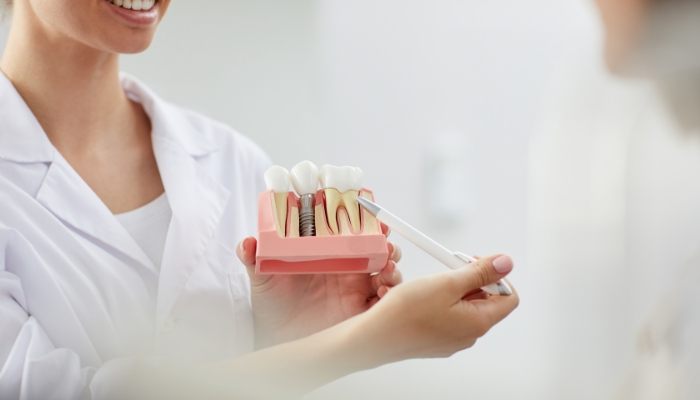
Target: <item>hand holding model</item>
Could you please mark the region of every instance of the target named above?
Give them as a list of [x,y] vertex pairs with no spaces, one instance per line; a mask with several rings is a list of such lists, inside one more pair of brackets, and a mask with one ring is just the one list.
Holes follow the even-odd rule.
[[243,241],[238,248],[239,259],[246,265],[251,281],[251,292],[256,334],[256,347],[260,348],[304,337],[332,326],[369,309],[394,286],[402,282],[402,277],[396,265],[400,258],[400,251],[389,243],[391,258],[379,274],[365,274],[261,275],[255,273],[255,257],[257,242],[255,238],[250,237]]
[[513,269],[513,263],[509,256],[494,256],[481,259],[459,269],[440,273],[407,282],[393,288],[374,306],[365,312],[327,329],[301,339],[270,347],[244,356],[223,365],[223,371],[216,365],[216,370],[223,380],[230,376],[236,376],[241,384],[231,393],[273,398],[298,396],[348,374],[411,358],[446,357],[474,345],[476,341],[517,307],[520,299],[514,289],[510,296],[490,295],[480,289],[504,278]]
[[[304,273],[311,263],[285,263],[272,274],[263,274],[256,270],[256,257],[260,243],[253,237],[245,238],[238,247],[239,258],[247,268],[251,281],[251,289],[256,335],[256,346],[260,348],[304,337],[327,328],[369,309],[394,286],[403,280],[396,264],[400,258],[400,250],[385,240],[388,229],[360,209],[356,199],[360,194],[362,171],[355,167],[336,167],[327,165],[320,169],[307,160],[296,165],[290,172],[279,166],[273,166],[264,175],[269,192],[262,196],[261,208],[268,209],[272,217],[268,236],[262,237],[275,241],[269,246],[278,247],[288,241],[292,242],[283,249],[303,254],[303,245],[327,248],[339,243],[346,244],[346,240],[380,240],[384,257],[377,272],[359,270],[352,273]],[[327,271],[335,260],[322,260],[315,268]],[[359,259],[346,268],[363,265]],[[298,195],[289,191],[290,182]]]
[[[245,392],[269,396],[301,394],[347,374],[410,358],[445,357],[472,346],[476,341],[517,307],[520,299],[515,291],[503,296],[490,294],[483,289],[500,281],[513,270],[513,262],[510,257],[502,255],[483,258],[457,269],[401,283],[401,275],[395,267],[401,253],[386,240],[387,228],[370,213],[357,206],[357,198],[373,198],[372,193],[360,187],[358,180],[359,168],[327,166],[321,169],[321,188],[311,200],[312,183],[299,181],[313,176],[316,167],[306,162],[293,169],[294,178],[282,167],[272,167],[267,177],[269,192],[260,196],[266,235],[258,241],[250,236],[239,244],[238,255],[247,268],[252,284],[252,299],[258,347],[264,348],[225,365],[225,370],[247,378]],[[322,262],[337,263],[327,252],[324,260],[306,258],[295,246],[313,250],[315,246],[331,247],[348,240],[381,239],[385,253],[370,252],[355,243],[338,249],[349,251],[341,259],[356,255],[355,261],[364,260],[363,268],[354,273],[346,273],[347,263],[339,263],[341,269],[325,268]],[[379,272],[368,260],[378,254],[387,262]],[[286,191],[292,181],[298,194],[306,200]],[[267,251],[260,252],[260,244],[267,241]],[[264,262],[272,262],[272,267],[265,267]],[[271,387],[264,382],[276,382]],[[272,251],[281,246],[281,252]],[[313,208],[314,218],[309,217]]]

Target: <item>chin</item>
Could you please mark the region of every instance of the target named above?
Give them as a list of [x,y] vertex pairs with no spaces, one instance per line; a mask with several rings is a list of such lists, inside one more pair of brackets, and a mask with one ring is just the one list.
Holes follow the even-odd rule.
[[153,40],[153,35],[144,35],[144,37],[126,37],[122,36],[120,40],[111,40],[104,42],[100,47],[108,52],[122,54],[134,54],[143,52],[149,48]]
[[149,43],[141,45],[137,45],[131,44],[115,49],[114,53],[125,54],[136,54],[141,53],[148,49],[149,45],[150,47],[150,41]]
[[604,63],[608,71],[612,74],[618,77],[630,78],[635,76],[637,72],[634,67],[636,63],[634,59],[637,49],[633,46],[631,42],[625,42],[613,40],[615,38],[607,38],[607,39],[604,45]]
[[607,48],[606,47],[604,57],[604,63],[608,71],[612,74],[618,76],[624,76],[625,74],[624,62],[622,62],[620,55],[611,49]]

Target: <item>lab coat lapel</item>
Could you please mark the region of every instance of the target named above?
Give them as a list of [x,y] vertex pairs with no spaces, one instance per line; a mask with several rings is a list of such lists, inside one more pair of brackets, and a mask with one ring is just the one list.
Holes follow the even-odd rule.
[[174,114],[168,110],[166,105],[154,104],[151,114],[154,130],[154,149],[161,176],[172,210],[172,218],[164,250],[159,286],[157,309],[159,327],[169,314],[195,268],[205,266],[206,247],[214,236],[230,194],[226,188],[209,176],[183,142],[178,140],[179,134],[192,134],[182,131],[188,129],[186,122],[173,118]]
[[77,173],[61,156],[57,155],[54,161],[50,164],[49,169],[36,197],[38,201],[60,219],[74,228],[98,240],[104,245],[122,253],[144,268],[155,271],[154,265],[114,216],[111,211]]
[[9,80],[0,71],[0,158],[26,165],[40,163],[48,165],[48,171],[35,196],[39,202],[65,223],[97,240],[103,244],[122,253],[143,267],[154,270],[153,264],[114,217],[101,200],[52,145],[43,129],[29,108]]

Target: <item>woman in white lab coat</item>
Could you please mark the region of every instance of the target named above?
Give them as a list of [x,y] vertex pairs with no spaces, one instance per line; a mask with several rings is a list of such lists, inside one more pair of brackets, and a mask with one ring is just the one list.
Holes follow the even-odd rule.
[[698,286],[700,282],[700,77],[700,2],[689,0],[597,0],[604,26],[606,72],[569,75],[561,95],[551,103],[553,114],[533,144],[533,223],[531,261],[550,268],[542,272],[552,280],[548,286],[556,321],[550,342],[557,343],[553,397],[572,399],[611,398],[635,400],[654,399],[698,399],[700,366],[700,328]]
[[170,0],[14,0],[9,39],[0,64],[0,350],[0,399],[132,398],[153,396],[210,398],[215,395],[292,395],[305,392],[348,373],[407,358],[449,355],[470,345],[517,306],[518,297],[488,297],[477,288],[506,276],[513,267],[508,256],[484,257],[476,267],[437,275],[392,288],[402,280],[395,266],[398,251],[379,275],[308,276],[260,278],[240,265],[235,252],[249,266],[255,251],[255,239],[242,237],[255,231],[257,193],[264,190],[259,180],[269,161],[252,142],[221,124],[167,103],[134,78],[118,73],[118,54],[139,52],[148,47]]

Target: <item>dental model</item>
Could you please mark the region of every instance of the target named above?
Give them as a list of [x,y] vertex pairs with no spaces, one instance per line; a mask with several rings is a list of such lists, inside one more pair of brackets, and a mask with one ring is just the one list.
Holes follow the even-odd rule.
[[274,193],[273,203],[272,206],[276,216],[275,221],[278,234],[283,237],[286,236],[288,200],[288,197],[290,185],[290,175],[288,170],[279,166],[272,166],[264,173],[264,178],[268,190]]
[[[298,164],[289,171],[279,166],[272,167],[264,174],[268,190],[260,195],[258,225],[259,232],[256,259],[256,273],[263,274],[355,273],[372,273],[380,271],[386,264],[389,256],[386,236],[382,232],[380,223],[372,214],[358,204],[359,197],[374,201],[372,191],[362,188],[362,170],[355,167],[341,167],[326,165],[320,170],[311,162],[305,161]],[[295,191],[289,191],[290,182]]]
[[309,161],[303,161],[291,169],[291,180],[295,190],[299,194],[301,206],[299,210],[299,231],[301,237],[315,236],[315,212],[314,208],[315,202],[315,196],[318,186],[319,174],[317,166],[313,163]]

